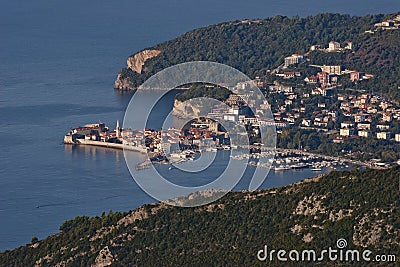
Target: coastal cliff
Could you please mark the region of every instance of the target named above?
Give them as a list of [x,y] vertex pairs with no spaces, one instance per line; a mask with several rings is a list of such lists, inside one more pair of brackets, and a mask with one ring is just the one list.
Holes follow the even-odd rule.
[[115,82],[114,83],[114,88],[120,90],[134,90],[135,88],[133,87],[131,79],[128,77],[122,77],[124,76],[120,73],[119,73]]
[[138,74],[138,75],[142,74],[143,68],[146,61],[159,55],[162,52],[159,50],[151,50],[147,49],[149,50],[144,50],[131,56],[127,60],[127,64],[128,68],[121,71],[118,75],[116,80],[114,84],[114,89],[125,90],[133,90],[137,88],[133,83],[133,79],[128,75],[123,75],[129,73],[127,72],[132,72]]
[[127,61],[128,68],[140,74],[141,74],[143,66],[147,60],[157,56],[162,52],[158,50],[144,50],[128,58]]

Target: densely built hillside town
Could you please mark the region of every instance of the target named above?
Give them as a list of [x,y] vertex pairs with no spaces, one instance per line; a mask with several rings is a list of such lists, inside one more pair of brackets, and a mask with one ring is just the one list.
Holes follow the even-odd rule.
[[[171,128],[167,130],[145,129],[122,129],[118,123],[113,131],[101,123],[90,124],[73,129],[64,138],[65,143],[103,146],[151,153],[151,159],[158,162],[166,162],[168,157],[180,160],[192,158],[194,151],[217,149],[231,149],[229,135],[217,121],[221,120],[235,122],[245,126],[249,137],[253,137],[251,144],[257,143],[260,132],[259,128],[266,125],[276,127],[278,136],[289,129],[296,129],[315,132],[326,137],[325,139],[334,144],[347,144],[357,140],[382,140],[400,146],[400,104],[385,97],[377,91],[356,90],[342,85],[343,78],[354,84],[362,84],[365,80],[374,79],[374,75],[365,72],[361,69],[350,70],[341,65],[324,64],[316,66],[309,57],[310,53],[338,53],[351,52],[356,44],[348,40],[333,40],[326,44],[315,44],[309,47],[309,52],[302,54],[293,54],[284,58],[282,64],[263,77],[257,77],[249,82],[238,82],[232,91],[245,93],[230,94],[224,101],[225,107],[215,107],[207,116],[193,120],[184,130]],[[252,112],[247,101],[252,97],[250,88],[255,85],[260,88],[267,100]],[[395,30],[400,28],[400,14],[392,19],[376,24],[372,33],[378,30]],[[390,160],[363,159],[367,166],[389,166]],[[351,146],[342,150],[341,156],[351,156],[362,152]],[[300,140],[298,145],[292,148],[305,152],[311,149]],[[271,109],[274,119],[265,117],[265,109]],[[301,72],[301,67],[315,70],[313,74]],[[227,85],[217,85],[216,90]],[[284,150],[289,147],[279,147]]]

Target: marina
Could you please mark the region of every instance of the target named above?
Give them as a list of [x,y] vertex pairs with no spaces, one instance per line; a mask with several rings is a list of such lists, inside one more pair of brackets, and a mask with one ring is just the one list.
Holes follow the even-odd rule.
[[[296,150],[277,149],[274,154],[271,152],[265,152],[250,154],[242,154],[234,156],[230,156],[235,160],[242,160],[247,159],[249,160],[248,165],[263,168],[269,168],[275,171],[280,172],[290,170],[294,170],[309,169],[315,172],[320,172],[323,168],[338,169],[348,168],[351,166],[361,165],[348,160],[341,158],[327,157],[322,155],[318,155]],[[259,160],[266,158],[266,162],[263,160]]]

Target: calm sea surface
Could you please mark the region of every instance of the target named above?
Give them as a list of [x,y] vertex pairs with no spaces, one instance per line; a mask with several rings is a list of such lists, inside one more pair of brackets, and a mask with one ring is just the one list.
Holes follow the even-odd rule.
[[[97,215],[104,211],[127,211],[145,203],[154,202],[135,183],[128,172],[122,152],[100,148],[63,146],[62,141],[63,135],[72,127],[91,122],[102,121],[113,127],[117,119],[122,120],[125,108],[130,99],[131,94],[121,94],[113,90],[113,83],[117,73],[125,64],[126,57],[139,50],[179,35],[191,29],[223,21],[248,18],[262,18],[278,14],[303,16],[323,12],[335,12],[355,14],[395,12],[400,10],[399,1],[307,1],[307,5],[302,1],[200,1],[189,0],[153,1],[49,1],[12,1],[2,0],[0,4],[0,251],[26,244],[34,236],[42,238],[57,232],[62,222],[80,215]],[[313,175],[310,170],[275,174],[271,172],[263,186],[264,188],[285,185]],[[184,179],[177,173],[174,179],[178,181]]]

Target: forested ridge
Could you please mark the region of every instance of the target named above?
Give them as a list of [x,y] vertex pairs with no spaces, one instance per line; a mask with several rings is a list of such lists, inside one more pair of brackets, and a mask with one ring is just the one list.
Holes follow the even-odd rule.
[[[335,247],[338,239],[343,238],[348,241],[347,249],[371,250],[374,254],[397,255],[397,261],[400,254],[400,193],[399,188],[400,166],[386,170],[372,170],[344,172],[333,171],[329,174],[281,188],[249,192],[232,192],[216,202],[205,206],[190,208],[179,208],[160,203],[145,205],[133,211],[124,213],[110,213],[95,217],[78,217],[63,224],[60,228],[60,233],[40,241],[33,239],[31,244],[0,254],[0,266],[31,266],[35,264],[42,266],[65,266],[89,266],[96,263],[99,267],[102,259],[113,266],[263,266],[282,266],[282,261],[260,262],[257,258],[257,252],[267,245],[272,249],[314,249],[319,252],[322,248]],[[338,266],[392,266],[397,266],[395,262],[383,263],[359,261],[351,262],[325,261],[319,262],[285,262],[284,266]]]
[[353,51],[342,53],[310,53],[310,62],[314,64],[341,64],[350,69],[372,73],[376,78],[364,82],[359,86],[378,90],[399,100],[398,83],[400,75],[400,30],[380,30],[371,34],[364,31],[374,30],[374,24],[394,15],[368,15],[360,17],[355,16],[325,13],[303,18],[280,16],[259,20],[236,21],[209,26],[190,31],[176,38],[145,49],[153,49],[160,50],[161,54],[145,62],[143,72],[139,74],[127,68],[121,69],[121,79],[127,78],[131,83],[133,87],[140,85],[146,78],[167,67],[180,63],[196,60],[204,60],[213,61],[229,65],[240,70],[252,78],[265,75],[267,71],[277,67],[282,64],[285,57],[295,53],[304,53],[308,51],[311,45],[319,44],[326,48],[330,41],[344,42],[349,41],[353,42]]

